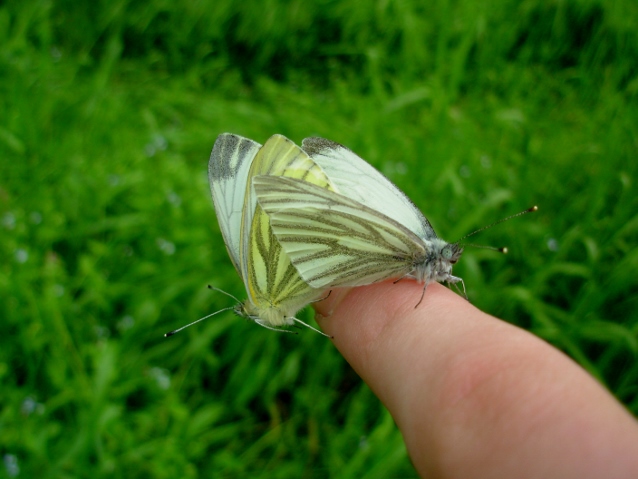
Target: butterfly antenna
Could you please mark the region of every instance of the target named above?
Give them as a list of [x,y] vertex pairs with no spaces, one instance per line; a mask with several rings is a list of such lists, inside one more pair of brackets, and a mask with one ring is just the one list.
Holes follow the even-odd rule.
[[[538,211],[538,206],[534,206],[526,210],[499,220],[489,225],[483,227],[473,232],[468,234],[461,238],[454,243],[458,243],[464,239],[474,235],[480,232],[495,226],[501,223],[509,220],[519,216]],[[493,249],[499,250],[499,248],[495,248]],[[506,253],[506,247],[504,251]]]
[[333,339],[334,337],[327,334],[302,321],[294,317],[290,319],[292,319],[299,324],[304,326],[328,338]]
[[506,247],[494,247],[490,246],[473,244],[469,243],[463,243],[462,247],[463,246],[476,247],[474,248],[486,249],[501,252],[499,253],[507,254],[508,252],[508,248]]
[[234,309],[234,307],[227,307],[203,317],[197,320],[178,329],[168,332],[163,336],[167,337],[171,336],[195,324],[211,317],[222,312]]
[[233,299],[238,303],[241,303],[241,301],[231,294],[213,286],[209,285],[208,284],[208,288],[212,290],[214,290],[223,294]]

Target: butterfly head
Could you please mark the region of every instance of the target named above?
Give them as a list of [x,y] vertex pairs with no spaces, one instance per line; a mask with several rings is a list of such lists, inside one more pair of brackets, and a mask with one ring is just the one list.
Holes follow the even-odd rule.
[[233,308],[233,313],[240,317],[245,318],[250,318],[250,315],[247,310],[248,301],[244,302],[246,303],[237,302]]
[[449,281],[453,276],[451,275],[453,266],[459,259],[463,251],[463,247],[456,243],[447,243],[440,239],[435,251],[439,252],[433,255],[433,260],[431,263],[428,276],[429,280],[440,281]]
[[414,278],[420,283],[428,283],[431,281],[450,281],[453,266],[459,259],[463,251],[463,247],[457,243],[448,243],[439,238],[435,238],[428,243],[429,251],[424,258],[418,258],[413,265],[414,269],[409,275]]

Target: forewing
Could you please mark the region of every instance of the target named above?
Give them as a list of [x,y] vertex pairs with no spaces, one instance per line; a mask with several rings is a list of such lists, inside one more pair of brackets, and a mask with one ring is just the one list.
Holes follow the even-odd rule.
[[229,133],[224,133],[219,135],[213,147],[208,166],[208,176],[216,214],[224,241],[230,257],[237,271],[241,274],[240,260],[241,229],[247,178],[251,163],[260,149],[261,145],[249,139]]
[[430,239],[436,237],[434,230],[427,219],[407,196],[378,170],[343,145],[323,138],[311,137],[303,140],[302,147],[321,167],[331,179],[340,193],[363,204],[368,207],[394,219],[422,239]]
[[272,229],[282,247],[305,282],[315,288],[364,285],[390,278],[401,277],[412,272],[415,262],[422,261],[425,255],[425,246],[422,240],[406,227],[385,215],[343,195],[298,179],[279,177],[257,176],[252,181],[260,205],[269,216]]

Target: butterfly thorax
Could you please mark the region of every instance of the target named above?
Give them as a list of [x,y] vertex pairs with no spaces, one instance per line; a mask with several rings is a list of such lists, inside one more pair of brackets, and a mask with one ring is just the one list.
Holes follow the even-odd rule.
[[433,238],[427,241],[429,247],[426,255],[415,263],[412,275],[419,283],[428,283],[432,281],[442,282],[443,281],[454,283],[458,282],[460,279],[452,275],[452,271],[453,265],[458,261],[464,249],[455,243],[448,243],[439,238]]
[[272,304],[266,304],[260,307],[254,305],[248,299],[242,304],[238,304],[235,308],[235,313],[242,317],[249,319],[258,323],[273,327],[277,327],[295,324],[291,317],[292,313],[285,308]]

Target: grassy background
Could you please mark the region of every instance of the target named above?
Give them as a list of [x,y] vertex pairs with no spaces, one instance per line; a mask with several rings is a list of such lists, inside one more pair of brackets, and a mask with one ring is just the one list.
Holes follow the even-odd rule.
[[420,206],[441,236],[451,241],[495,219],[538,203],[540,213],[499,226],[476,237],[476,243],[510,247],[507,258],[485,250],[468,250],[454,271],[464,278],[471,300],[480,308],[526,328],[565,351],[605,384],[634,414],[638,414],[638,187],[638,28],[638,5],[635,1],[567,0],[560,2],[497,0],[485,5],[473,1],[387,2],[272,0],[173,2],[9,0],[0,5],[0,422],[1,477],[315,477],[364,478],[415,477],[400,436],[389,415],[326,339],[308,331],[296,336],[273,333],[225,313],[167,340],[161,334],[229,304],[229,298],[206,289],[209,283],[244,298],[245,292],[225,252],[211,205],[206,177],[207,159],[217,134],[228,130],[262,142],[275,132],[297,141],[315,134],[344,143],[391,177]]

